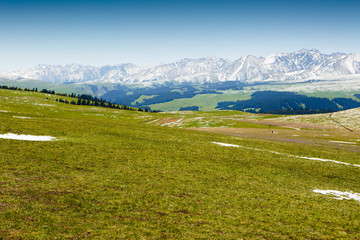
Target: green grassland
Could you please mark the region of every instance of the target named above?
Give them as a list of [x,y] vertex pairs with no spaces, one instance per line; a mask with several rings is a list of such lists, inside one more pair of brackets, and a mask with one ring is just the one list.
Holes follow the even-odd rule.
[[67,84],[63,83],[54,83],[37,80],[28,80],[30,79],[16,80],[16,81],[3,78],[0,78],[0,85],[4,85],[13,87],[26,88],[38,88],[38,90],[47,89],[55,90],[57,92],[72,94],[71,93],[83,94],[87,94],[99,97],[109,91],[116,89],[116,84],[110,83],[104,83],[100,84],[92,83],[91,84],[85,83],[71,83]]
[[131,104],[134,105],[138,103],[144,103],[142,102],[146,99],[150,99],[157,96],[158,95],[153,95],[149,96],[147,95],[143,95],[141,96],[137,99],[132,102]]
[[253,91],[248,91],[230,90],[228,91],[222,91],[221,90],[222,94],[199,94],[191,98],[187,98],[175,99],[171,101],[167,102],[149,105],[152,109],[159,109],[163,111],[176,111],[183,107],[195,106],[199,106],[199,110],[204,111],[208,111],[215,110],[217,106],[218,102],[243,100],[250,99]]
[[9,86],[23,88],[38,88],[38,90],[47,89],[55,90],[58,92],[66,93],[70,93],[77,92],[83,94],[93,94],[93,93],[90,88],[86,90],[86,87],[78,85],[70,84],[53,83],[36,80],[26,80],[22,81],[20,80],[16,81],[0,78],[0,85],[4,85]]
[[353,95],[358,93],[358,91],[316,91],[314,92],[309,93],[305,92],[298,92],[301,94],[305,95],[309,97],[314,97],[331,98],[329,99],[338,98],[350,98],[356,100],[360,100]]
[[[27,88],[49,89],[64,93],[69,93],[88,94],[99,97],[104,97],[108,100],[115,101],[117,97],[124,95],[131,96],[136,92],[136,99],[126,102],[126,98],[122,98],[116,103],[141,107],[149,106],[152,110],[171,111],[176,111],[183,107],[198,106],[200,111],[211,111],[216,110],[219,102],[224,102],[228,101],[233,102],[250,99],[252,94],[258,91],[288,91],[305,95],[309,97],[319,97],[332,99],[337,98],[351,98],[360,102],[358,98],[354,97],[354,93],[359,93],[356,89],[352,90],[335,90],[339,88],[333,87],[330,89],[326,88],[327,82],[317,84],[321,85],[311,85],[316,83],[297,83],[275,82],[264,82],[260,84],[255,83],[244,85],[242,90],[228,88],[228,90],[216,90],[219,94],[203,94],[203,90],[214,90],[218,88],[206,89],[201,84],[193,87],[199,91],[193,92],[185,87],[175,86],[168,88],[170,89],[158,92],[159,89],[155,86],[151,88],[146,88],[140,85],[133,85],[119,84],[107,82],[101,83],[92,82],[84,83],[53,83],[35,80],[24,79],[16,80],[11,80],[0,77],[0,85],[4,85],[16,87]],[[159,97],[160,96],[166,96],[174,91],[184,93],[188,97],[178,96],[173,96],[173,98]],[[146,100],[158,97],[154,102],[147,104]],[[112,94],[113,90],[118,92]],[[142,93],[138,94],[141,88]]]
[[[148,105],[153,109],[158,109],[164,111],[178,111],[181,107],[198,106],[200,111],[211,111],[215,110],[219,102],[230,101],[235,102],[239,100],[247,100],[251,98],[251,94],[257,91],[263,91],[267,90],[278,91],[286,91],[287,85],[273,86],[266,85],[262,86],[245,87],[244,90],[236,90],[218,91],[223,94],[199,94],[191,98],[187,98],[175,99],[171,101]],[[300,92],[297,93],[310,97],[327,98],[331,99],[338,98],[350,98],[359,101],[354,95],[358,91],[324,91],[304,92]],[[142,101],[143,97],[139,99]]]
[[[0,90],[0,134],[6,133],[54,136],[57,141],[39,142],[0,139],[0,239],[219,239],[356,239],[360,238],[360,203],[353,200],[339,200],[312,191],[316,189],[329,189],[360,193],[360,168],[350,165],[343,165],[330,162],[312,161],[274,153],[270,151],[288,154],[331,159],[339,161],[360,164],[359,152],[319,144],[315,146],[293,141],[276,141],[269,139],[239,137],[228,135],[195,131],[191,129],[200,118],[218,127],[231,127],[267,132],[266,124],[244,122],[248,120],[268,120],[282,118],[274,115],[258,115],[233,111],[156,113],[150,113],[57,103],[54,95],[31,92]],[[360,138],[358,133],[346,133],[328,130],[329,138],[343,140]],[[183,118],[189,125],[164,125],[159,123]],[[243,146],[238,148],[215,145],[211,142],[237,144]],[[303,133],[309,138],[314,134],[310,130]],[[276,131],[293,131],[280,128]]]

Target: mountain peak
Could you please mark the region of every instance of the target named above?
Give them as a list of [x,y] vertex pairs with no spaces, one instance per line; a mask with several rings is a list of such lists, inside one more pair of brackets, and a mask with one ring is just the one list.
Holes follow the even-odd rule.
[[303,48],[299,50],[298,53],[305,53],[309,54],[320,53],[320,51],[316,49],[307,49]]

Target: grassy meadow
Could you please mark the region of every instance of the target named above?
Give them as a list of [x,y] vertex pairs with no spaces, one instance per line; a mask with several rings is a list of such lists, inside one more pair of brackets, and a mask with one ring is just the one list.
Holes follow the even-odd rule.
[[[353,200],[338,200],[331,196],[312,192],[318,189],[360,193],[360,168],[353,164],[360,164],[360,134],[356,129],[352,132],[330,126],[315,128],[305,125],[297,126],[280,124],[287,121],[286,116],[258,115],[233,111],[150,113],[65,104],[54,101],[58,96],[33,92],[0,90],[0,135],[8,133],[57,137],[55,141],[42,142],[0,139],[0,239],[243,239],[360,239],[360,202]],[[296,156],[328,159],[351,164],[348,165],[305,159]],[[234,144],[241,147],[229,147],[217,145],[212,142]],[[340,140],[351,144],[340,144]]]
[[229,90],[225,91],[218,91],[222,94],[199,94],[191,98],[185,98],[175,99],[171,101],[148,105],[153,109],[159,109],[163,111],[178,111],[181,107],[198,106],[200,111],[211,111],[216,109],[218,102],[229,101],[246,100],[251,98],[251,94],[255,91],[241,90],[242,91],[236,90]]

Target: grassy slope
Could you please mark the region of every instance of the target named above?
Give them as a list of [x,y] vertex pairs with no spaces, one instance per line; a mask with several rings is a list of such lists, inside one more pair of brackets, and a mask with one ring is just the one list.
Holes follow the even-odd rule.
[[150,99],[159,95],[153,95],[149,96],[147,95],[143,95],[141,96],[137,99],[132,102],[131,103],[131,104],[136,105],[138,103],[144,103],[142,102],[146,99]]
[[195,106],[199,106],[199,110],[205,111],[214,110],[217,106],[218,102],[243,100],[250,99],[250,95],[254,92],[250,91],[223,91],[222,94],[200,94],[195,96],[191,98],[187,98],[177,99],[167,102],[149,105],[153,109],[159,109],[163,111],[176,111],[183,107]]
[[[280,116],[279,119],[282,119],[288,121],[298,122],[311,123],[332,126],[330,127],[337,128],[342,128],[339,124],[339,123],[342,125],[354,130],[360,130],[360,123],[359,119],[360,115],[360,109],[358,108],[356,109],[351,109],[332,113],[324,114],[303,115],[291,116]],[[331,116],[332,120],[328,117]]]
[[[286,89],[282,89],[281,86],[272,87],[268,87],[268,84],[263,86],[258,86],[241,90],[223,91],[223,94],[200,94],[190,98],[177,99],[167,102],[149,105],[153,109],[159,109],[163,111],[177,111],[182,107],[195,106],[199,106],[199,110],[206,111],[216,110],[218,102],[229,101],[246,100],[251,98],[251,94],[258,90],[261,91],[265,90],[280,91],[286,91]],[[354,93],[358,93],[358,91],[316,91],[314,92],[297,92],[300,94],[305,95],[309,97],[314,97],[331,98],[329,99],[338,98],[351,98],[358,101],[360,100],[354,97]]]
[[355,97],[354,98],[354,94],[358,93],[358,91],[317,91],[315,92],[310,93],[304,92],[298,92],[301,94],[305,95],[309,97],[313,97],[330,98],[330,99],[337,98],[351,98],[355,100],[360,100]]
[[[347,161],[351,153],[339,149],[328,152],[321,148],[317,149],[297,143],[281,143],[256,139],[240,139],[234,137],[145,124],[154,119],[180,116],[176,115],[132,112],[82,106],[72,106],[54,102],[51,95],[0,90],[0,133],[11,133],[55,136],[60,140],[51,142],[32,142],[0,139],[1,148],[0,157],[0,238],[36,238],[40,239],[65,238],[193,238],[231,239],[236,238],[360,238],[360,203],[355,201],[338,200],[311,192],[316,188],[360,192],[359,182],[360,168],[299,159],[241,148],[229,148],[210,144],[215,141],[293,153],[305,153]],[[212,113],[197,113],[196,117],[208,116]],[[27,116],[31,119],[19,119],[12,116]],[[34,105],[34,103],[55,105],[51,106]],[[228,111],[225,116],[236,113]]]
[[[215,110],[218,102],[229,101],[246,100],[251,98],[251,94],[257,91],[271,90],[274,91],[291,91],[311,97],[319,97],[330,98],[330,99],[338,97],[351,98],[360,101],[360,100],[354,97],[354,93],[360,93],[357,89],[334,90],[330,90],[325,87],[324,88],[317,86],[315,91],[313,88],[313,83],[305,83],[294,84],[278,83],[274,85],[266,83],[263,85],[256,85],[244,88],[244,90],[233,90],[219,91],[224,94],[201,94],[197,95],[192,98],[187,98],[177,99],[167,102],[148,105],[153,109],[165,111],[178,111],[181,107],[198,106],[203,111],[208,111]],[[35,80],[17,80],[17,81],[1,78],[0,79],[0,85],[4,85],[25,88],[31,88],[36,87],[40,90],[44,88],[54,90],[58,92],[69,93],[75,93],[95,95],[99,97],[109,91],[116,89],[116,84],[109,83],[97,84],[95,83],[91,85],[86,83],[78,84],[68,84],[52,83]],[[135,104],[137,100],[140,104],[146,99],[154,97],[156,95],[149,96],[143,95],[131,103]]]
[[8,86],[24,88],[38,88],[38,90],[46,89],[50,90],[54,90],[61,93],[67,93],[88,94],[99,97],[107,92],[115,89],[115,84],[109,83],[104,83],[100,85],[95,84],[79,83],[66,84],[58,83],[53,83],[37,80],[12,80],[0,78],[0,85],[4,85]]

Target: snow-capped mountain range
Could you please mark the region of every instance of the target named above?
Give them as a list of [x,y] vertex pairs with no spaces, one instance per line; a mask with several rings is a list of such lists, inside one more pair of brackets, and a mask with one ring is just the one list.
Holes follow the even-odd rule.
[[278,53],[266,57],[244,56],[234,61],[230,61],[222,58],[211,57],[195,59],[183,59],[178,62],[160,65],[149,68],[140,67],[130,63],[112,66],[108,65],[101,67],[97,67],[86,65],[75,64],[59,65],[40,65],[31,68],[10,72],[4,72],[0,73],[1,76],[14,79],[22,78],[39,80],[58,83],[83,82],[142,83],[159,83],[168,81],[181,82],[192,82],[196,83],[226,81],[273,81],[298,80],[329,78],[358,74],[360,73],[360,54],[349,54],[341,53],[323,54],[315,49],[309,50],[303,49],[299,51],[291,53]]

